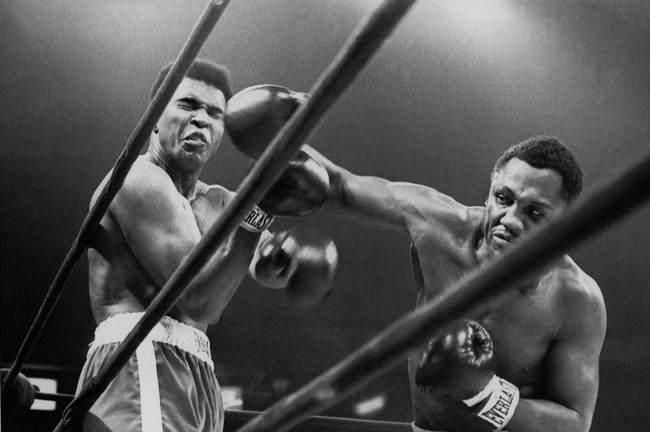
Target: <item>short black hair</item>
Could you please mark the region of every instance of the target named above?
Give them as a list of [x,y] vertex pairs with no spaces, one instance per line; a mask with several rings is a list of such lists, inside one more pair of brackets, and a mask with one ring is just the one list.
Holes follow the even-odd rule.
[[558,138],[552,136],[542,135],[533,137],[512,146],[501,155],[496,162],[492,172],[493,174],[502,169],[505,164],[513,158],[517,158],[538,169],[551,169],[557,172],[562,177],[564,194],[567,201],[571,201],[581,193],[583,185],[583,171],[574,155]]
[[[230,71],[224,66],[208,60],[199,58],[195,60],[187,73],[186,78],[196,79],[214,87],[222,91],[227,102],[233,95]],[[150,94],[152,100],[172,66],[173,62],[164,65],[159,72]]]

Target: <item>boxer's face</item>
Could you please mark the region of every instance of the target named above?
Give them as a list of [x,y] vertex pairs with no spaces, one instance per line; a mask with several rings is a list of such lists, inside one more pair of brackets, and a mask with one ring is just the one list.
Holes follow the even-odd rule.
[[534,168],[527,163],[517,158],[513,158],[499,171],[495,172],[491,182],[490,193],[486,202],[485,243],[489,254],[499,253],[513,243],[523,234],[527,234],[533,229],[547,220],[554,217],[566,208],[567,202],[562,192],[562,177],[555,170]]
[[222,91],[201,81],[189,78],[185,78],[180,84],[158,122],[158,137],[163,151],[168,159],[174,163],[182,170],[195,170],[200,168],[218,148],[224,133],[224,115],[226,103],[224,95]]

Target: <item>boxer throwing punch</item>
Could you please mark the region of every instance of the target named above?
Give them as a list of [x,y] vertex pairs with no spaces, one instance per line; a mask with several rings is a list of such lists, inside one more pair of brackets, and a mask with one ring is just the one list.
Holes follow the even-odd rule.
[[[422,355],[413,355],[409,360],[415,431],[459,431],[508,430],[520,432],[545,431],[589,431],[598,392],[599,360],[606,329],[606,310],[599,286],[566,254],[535,278],[529,278],[510,292],[503,301],[487,304],[475,315],[467,318],[476,321],[460,324],[433,340]],[[497,161],[492,172],[489,194],[484,206],[465,206],[437,190],[424,186],[353,174],[321,156],[331,178],[329,206],[352,217],[401,230],[411,241],[412,264],[418,285],[417,305],[421,305],[439,295],[465,274],[495,258],[546,221],[560,214],[582,190],[582,172],[572,153],[556,138],[540,135],[510,147]]]
[[[412,354],[408,362],[414,414],[413,431],[468,431],[507,430],[524,432],[535,431],[586,431],[590,428],[598,391],[599,359],[606,330],[606,310],[599,286],[567,254],[536,276],[524,281],[500,301],[484,305],[479,312],[433,338],[423,353]],[[489,194],[484,206],[467,206],[430,187],[353,174],[306,145],[303,150],[324,164],[330,176],[329,198],[325,207],[340,215],[380,227],[400,230],[411,242],[412,265],[418,286],[417,305],[421,305],[445,292],[460,278],[501,254],[545,222],[561,213],[582,190],[582,171],[573,154],[555,137],[538,136],[510,147],[497,161],[492,172]],[[271,112],[278,99],[269,97],[261,102]],[[302,98],[294,97],[284,105],[296,107]]]
[[[220,431],[223,427],[223,409],[218,382],[214,374],[206,328],[217,321],[250,268],[258,283],[273,288],[283,288],[301,303],[313,304],[329,292],[337,260],[335,245],[328,241],[318,244],[302,244],[287,232],[272,234],[266,230],[276,216],[295,216],[313,211],[323,203],[329,180],[323,166],[298,164],[284,175],[295,179],[282,178],[212,257],[171,310],[142,342],[136,352],[85,416],[84,429],[88,431]],[[233,197],[233,192],[217,185],[208,185],[198,180],[203,168],[219,146],[224,133],[225,103],[232,93],[228,70],[214,63],[198,58],[176,90],[152,134],[147,152],[136,161],[93,237],[88,250],[90,295],[92,310],[98,326],[79,380],[79,389],[96,374],[102,365],[139,320],[150,303],[185,257]],[[162,68],[152,91],[153,97],[172,64]],[[309,187],[310,191],[286,190],[283,184],[298,184]],[[92,198],[97,199],[103,183]]]

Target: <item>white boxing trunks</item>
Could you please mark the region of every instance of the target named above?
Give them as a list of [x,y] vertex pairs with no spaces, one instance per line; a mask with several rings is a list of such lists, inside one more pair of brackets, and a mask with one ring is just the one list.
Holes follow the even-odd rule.
[[[214,367],[211,357],[209,339],[200,330],[164,316],[143,341],[128,362],[89,411],[84,420],[84,431],[189,432],[220,432],[223,428],[224,414],[220,388],[213,371]],[[95,332],[95,339],[90,346],[86,362],[81,373],[77,389],[78,394],[86,382],[96,375],[106,361],[142,317],[143,313],[127,313],[114,316],[100,323]]]

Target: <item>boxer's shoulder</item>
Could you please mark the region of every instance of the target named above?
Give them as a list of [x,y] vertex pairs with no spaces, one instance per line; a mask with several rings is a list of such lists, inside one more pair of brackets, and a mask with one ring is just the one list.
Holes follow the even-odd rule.
[[596,281],[583,270],[567,255],[565,255],[557,261],[556,265],[551,268],[544,276],[541,280],[541,284],[558,288],[560,292],[568,296],[602,299],[602,294]]
[[[126,176],[123,185],[118,194],[126,192],[131,194],[136,193],[149,194],[153,191],[158,191],[163,192],[176,190],[173,182],[170,176],[163,168],[140,156],[133,164]],[[111,177],[111,173],[106,177]]]
[[411,219],[411,224],[427,230],[434,229],[441,229],[462,232],[477,224],[481,217],[481,213],[477,211],[475,207],[469,207],[460,203],[450,196],[433,188],[407,183],[392,183],[393,195],[397,196],[405,216]]
[[[146,196],[154,189],[160,190],[162,185],[169,187],[174,187],[171,179],[163,169],[149,161],[141,155],[132,165],[125,177],[122,185],[116,195],[114,202],[127,195],[132,196],[139,193]],[[113,176],[113,168],[107,173],[94,191],[90,201],[90,206],[94,205]],[[115,205],[112,203],[111,208]]]
[[604,298],[598,283],[584,271],[569,257],[562,257],[558,264],[542,278],[541,282],[546,289],[556,293],[555,303],[564,318],[564,324],[572,324],[563,326],[565,330],[578,329],[585,326],[590,329],[589,334],[598,328],[604,328],[606,321],[606,312]]

